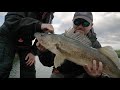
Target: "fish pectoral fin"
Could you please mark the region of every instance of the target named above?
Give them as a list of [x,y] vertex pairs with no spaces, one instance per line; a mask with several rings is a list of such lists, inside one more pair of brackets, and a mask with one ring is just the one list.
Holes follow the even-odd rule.
[[62,65],[65,59],[65,57],[61,54],[59,54],[55,56],[54,63],[55,68],[56,68]]
[[119,67],[120,67],[120,59],[119,59],[117,54],[114,49],[110,46],[107,46],[103,47],[99,49],[98,49],[102,54],[106,56],[111,60]]

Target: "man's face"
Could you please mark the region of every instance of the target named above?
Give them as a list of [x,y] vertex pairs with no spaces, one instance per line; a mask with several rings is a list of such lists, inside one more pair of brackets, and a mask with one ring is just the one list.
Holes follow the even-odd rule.
[[73,27],[75,30],[75,32],[79,32],[85,34],[86,36],[88,32],[89,32],[93,25],[93,23],[90,23],[84,19],[78,18],[79,19],[75,19],[73,22]]

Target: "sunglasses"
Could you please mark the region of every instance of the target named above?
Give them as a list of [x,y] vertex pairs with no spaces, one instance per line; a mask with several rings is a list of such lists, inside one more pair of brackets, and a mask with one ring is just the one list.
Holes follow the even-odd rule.
[[91,24],[89,22],[84,19],[78,18],[76,19],[75,19],[73,23],[75,24],[73,25],[79,26],[81,23],[83,27],[87,27]]

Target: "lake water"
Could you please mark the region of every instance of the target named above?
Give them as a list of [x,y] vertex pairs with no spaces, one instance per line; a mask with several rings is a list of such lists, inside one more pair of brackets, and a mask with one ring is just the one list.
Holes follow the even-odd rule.
[[[36,71],[36,78],[49,78],[51,74],[52,70],[52,67],[46,67],[42,65],[38,59],[38,57],[36,57],[36,65],[35,63]],[[13,67],[10,74],[9,78],[20,78],[20,61],[18,60],[16,61],[14,61]]]

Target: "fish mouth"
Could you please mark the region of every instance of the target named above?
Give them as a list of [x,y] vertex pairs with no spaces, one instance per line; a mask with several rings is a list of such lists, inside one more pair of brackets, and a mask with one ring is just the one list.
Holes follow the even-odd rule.
[[75,33],[85,34],[84,30],[78,29],[74,31],[76,32]]
[[43,46],[45,47],[47,44],[47,43],[43,41],[45,40],[39,40],[38,42]]
[[39,39],[40,44],[41,43],[44,43],[42,39]]

